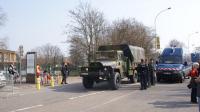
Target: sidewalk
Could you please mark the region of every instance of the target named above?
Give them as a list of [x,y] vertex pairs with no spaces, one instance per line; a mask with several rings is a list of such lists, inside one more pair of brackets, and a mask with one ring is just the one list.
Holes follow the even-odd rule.
[[[15,86],[12,89],[12,85],[8,85],[2,88],[0,88],[0,99],[3,98],[7,98],[13,96],[18,96],[28,92],[31,92],[38,91],[36,88],[36,84],[32,84],[24,83],[20,84],[18,83],[13,85]],[[69,84],[72,83],[77,83],[81,82],[82,78],[80,77],[68,77],[67,81]],[[49,85],[41,85],[41,90],[38,90],[40,91],[49,87],[50,87],[50,83]],[[59,86],[56,82],[55,80],[55,86]]]

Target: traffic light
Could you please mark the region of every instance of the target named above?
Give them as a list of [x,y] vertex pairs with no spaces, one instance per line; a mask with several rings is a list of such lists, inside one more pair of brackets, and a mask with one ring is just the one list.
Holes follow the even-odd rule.
[[159,49],[160,49],[160,38],[158,37],[156,37],[156,48]]

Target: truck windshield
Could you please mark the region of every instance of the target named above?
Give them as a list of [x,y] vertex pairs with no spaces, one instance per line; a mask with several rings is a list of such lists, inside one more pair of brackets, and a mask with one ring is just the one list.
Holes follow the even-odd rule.
[[117,53],[115,52],[96,52],[96,55],[97,59],[101,60],[105,60],[109,59],[110,61],[110,59],[114,60],[117,59]]
[[160,62],[160,63],[169,64],[182,64],[182,58],[180,57],[176,57],[172,56],[170,57],[161,57]]

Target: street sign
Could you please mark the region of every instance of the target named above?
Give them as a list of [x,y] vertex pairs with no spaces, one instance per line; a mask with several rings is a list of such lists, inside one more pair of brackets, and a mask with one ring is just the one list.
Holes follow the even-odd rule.
[[36,56],[37,58],[36,52],[28,52],[26,56],[27,60],[27,71],[26,69],[27,73],[27,76],[26,81],[29,83],[34,83],[35,81],[35,76],[36,70],[35,72],[36,60]]

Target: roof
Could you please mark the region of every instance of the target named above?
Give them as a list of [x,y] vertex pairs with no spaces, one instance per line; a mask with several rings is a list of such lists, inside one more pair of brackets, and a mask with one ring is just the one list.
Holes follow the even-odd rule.
[[5,52],[9,53],[7,52],[12,53],[17,53],[14,51],[4,49],[0,49],[0,52]]
[[181,48],[165,48],[162,53],[162,56],[182,56],[183,54],[183,49]]

